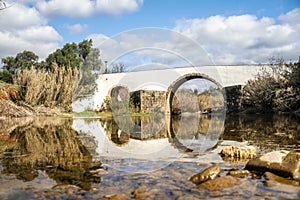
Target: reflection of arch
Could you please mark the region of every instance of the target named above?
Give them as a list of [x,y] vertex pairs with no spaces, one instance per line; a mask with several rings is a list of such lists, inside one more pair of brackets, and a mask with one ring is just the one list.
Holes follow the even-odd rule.
[[219,90],[222,91],[222,85],[213,79],[206,75],[199,73],[190,73],[192,74],[187,74],[180,77],[176,80],[168,87],[166,95],[166,112],[164,112],[168,115],[171,115],[172,108],[173,98],[176,92],[181,85],[187,81],[194,79],[200,78],[208,80],[216,84]]
[[[180,77],[171,84],[168,89],[166,95],[166,118],[168,134],[170,142],[178,149],[182,152],[190,152],[194,150],[182,144],[180,140],[175,134],[172,125],[172,105],[174,96],[179,87],[184,83],[190,80],[200,78],[210,81],[215,84],[222,93],[224,97],[223,99],[225,100],[225,92],[221,84],[215,80],[208,76],[200,73],[190,73],[192,74],[187,74]],[[220,116],[212,114],[211,117],[213,118],[210,124],[210,127],[216,127],[220,126],[220,129],[216,131],[209,131],[208,135],[207,136],[217,141],[219,137],[223,132],[224,123],[225,119],[223,115],[224,113],[220,115]],[[219,116],[221,120],[216,120]],[[224,100],[224,108],[226,104]],[[223,122],[219,124],[218,121]]]
[[[193,127],[194,132],[189,130],[186,133],[189,135],[177,135],[174,129],[173,124],[175,118],[170,115],[166,115],[166,122],[168,139],[171,144],[177,149],[181,152],[186,153],[188,152],[201,153],[208,151],[218,146],[219,139],[224,131],[225,117],[222,115],[210,115],[209,120],[209,127],[206,132],[199,132],[199,127],[198,127],[200,120],[197,124],[195,123],[191,123],[187,126]],[[190,122],[189,116],[181,116],[179,120],[181,124],[179,126],[186,122]],[[199,141],[204,143],[199,149],[198,146],[193,146],[193,144],[199,144]],[[203,134],[201,138],[196,137],[195,133],[199,134]],[[205,137],[205,139],[202,138]]]

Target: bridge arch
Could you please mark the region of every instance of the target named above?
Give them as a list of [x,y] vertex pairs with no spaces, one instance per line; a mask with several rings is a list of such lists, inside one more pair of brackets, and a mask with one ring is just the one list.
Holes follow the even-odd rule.
[[171,115],[172,113],[172,105],[174,96],[179,87],[186,82],[190,80],[200,78],[205,79],[212,82],[217,85],[218,89],[223,92],[224,99],[225,101],[225,93],[224,93],[222,85],[214,79],[204,74],[198,73],[189,73],[191,74],[186,74],[182,76],[181,76],[171,83],[171,84],[168,88],[166,94],[166,110],[165,114],[167,115]]

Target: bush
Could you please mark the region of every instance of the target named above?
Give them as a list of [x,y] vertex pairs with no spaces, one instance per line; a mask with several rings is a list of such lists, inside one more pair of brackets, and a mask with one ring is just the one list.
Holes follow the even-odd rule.
[[247,82],[242,91],[242,105],[243,109],[250,110],[256,112],[292,112],[299,111],[300,107],[300,60],[296,63],[286,63],[282,60],[277,60],[276,63],[272,63],[266,68],[262,68],[262,72],[256,76],[256,78]]
[[2,81],[8,83],[13,83],[13,78],[11,73],[10,73],[6,70],[2,71],[0,73],[0,81]]

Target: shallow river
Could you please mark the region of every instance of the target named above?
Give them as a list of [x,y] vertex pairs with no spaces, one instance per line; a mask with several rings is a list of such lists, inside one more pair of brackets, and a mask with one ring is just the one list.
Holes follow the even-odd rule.
[[300,199],[300,187],[282,184],[266,186],[264,176],[251,176],[241,179],[240,184],[236,186],[214,190],[202,189],[188,180],[193,175],[212,165],[219,165],[222,170],[221,174],[225,174],[232,168],[244,168],[246,160],[223,160],[219,153],[225,146],[232,145],[240,146],[251,145],[257,148],[257,153],[261,154],[275,150],[287,150],[300,151],[300,118],[293,116],[259,116],[255,115],[235,116],[203,116],[188,114],[173,118],[169,118],[162,115],[153,115],[140,117],[118,116],[114,118],[79,117],[69,118],[36,118],[0,119],[0,199]]

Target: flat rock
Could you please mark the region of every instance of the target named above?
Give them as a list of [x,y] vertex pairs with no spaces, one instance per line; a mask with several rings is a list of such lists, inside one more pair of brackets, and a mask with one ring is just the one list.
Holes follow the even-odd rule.
[[294,186],[298,186],[300,185],[299,181],[293,180],[292,180],[278,176],[270,172],[266,172],[264,175],[264,176],[266,179],[265,185],[269,187],[271,187],[281,184],[291,185]]
[[250,159],[256,156],[256,148],[252,146],[230,146],[223,148],[221,152],[222,157],[236,158],[241,159]]
[[221,170],[219,166],[213,166],[206,168],[206,169],[199,173],[194,175],[190,178],[190,182],[191,181],[196,184],[198,184],[202,183],[206,181],[215,179],[220,173]]
[[235,186],[240,184],[240,179],[232,176],[221,176],[223,177],[219,177],[213,180],[206,181],[206,182],[199,185],[199,187],[210,190],[217,190],[221,189]]
[[261,172],[265,172],[268,171],[273,173],[282,177],[290,177],[294,179],[300,179],[300,152],[278,151],[275,151],[268,153],[258,157],[250,160],[246,165],[245,169]]

